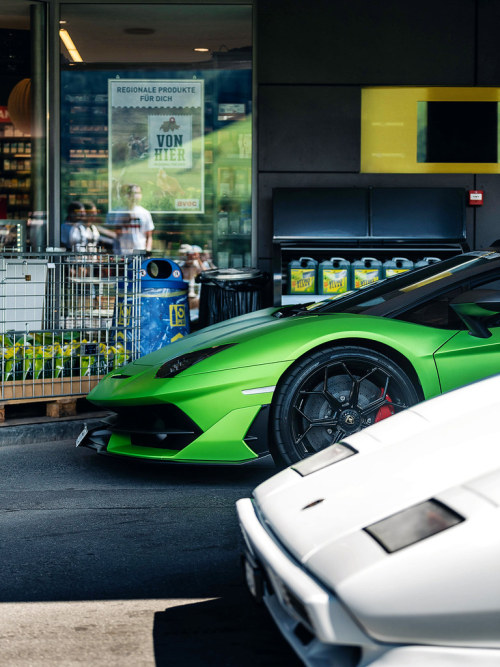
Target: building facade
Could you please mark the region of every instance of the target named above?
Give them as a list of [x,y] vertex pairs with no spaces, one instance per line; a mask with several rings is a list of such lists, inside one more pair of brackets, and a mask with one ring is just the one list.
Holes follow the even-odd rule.
[[[500,58],[496,44],[500,17],[500,4],[492,0],[440,0],[405,3],[395,0],[255,0],[251,2],[80,2],[7,0],[3,3],[0,90],[1,128],[0,219],[27,221],[27,249],[39,250],[61,245],[71,202],[95,206],[102,247],[119,251],[147,242],[130,240],[135,232],[148,232],[143,208],[152,214],[152,253],[200,266],[239,267],[251,264],[274,274],[274,302],[286,291],[288,263],[305,253],[318,262],[339,253],[351,261],[372,253],[384,260],[396,253],[414,259],[440,246],[484,248],[500,237],[498,226],[500,195],[499,111]],[[5,248],[17,237],[15,225],[4,223]],[[138,186],[142,200],[127,201],[128,186]]]

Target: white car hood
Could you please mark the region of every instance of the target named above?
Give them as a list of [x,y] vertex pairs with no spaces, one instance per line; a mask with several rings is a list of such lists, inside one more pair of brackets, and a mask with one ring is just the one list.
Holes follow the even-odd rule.
[[[456,487],[466,485],[494,505],[500,505],[500,493],[496,489],[500,484],[472,481],[500,467],[500,438],[497,414],[500,406],[500,375],[420,404],[343,440],[357,450],[357,454],[303,477],[290,467],[255,488],[254,497],[261,515],[277,537],[293,556],[314,571],[321,560],[321,552],[333,544],[344,545],[359,539],[362,529],[401,510],[433,497],[437,497]],[[330,585],[334,585],[347,576],[356,572],[361,564],[357,555],[353,562],[345,559],[329,570]],[[381,547],[364,534],[363,556],[367,561],[381,554]],[[353,554],[357,549],[346,548],[346,553]],[[323,568],[317,575],[324,577]]]

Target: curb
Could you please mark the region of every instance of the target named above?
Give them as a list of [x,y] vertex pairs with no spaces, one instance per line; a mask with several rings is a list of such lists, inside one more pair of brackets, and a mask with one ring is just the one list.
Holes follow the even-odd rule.
[[103,419],[94,416],[88,418],[82,417],[77,419],[56,421],[38,422],[37,423],[5,425],[0,428],[0,447],[12,445],[64,440],[75,440],[86,424],[91,428],[99,424]]

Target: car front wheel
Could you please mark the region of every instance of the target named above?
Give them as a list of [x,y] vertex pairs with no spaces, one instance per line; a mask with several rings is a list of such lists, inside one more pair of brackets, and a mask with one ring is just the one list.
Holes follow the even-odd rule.
[[420,392],[405,371],[388,357],[378,352],[355,346],[325,348],[311,353],[290,369],[276,390],[272,408],[271,424],[273,444],[272,449],[273,457],[278,465],[287,466],[305,458],[368,426],[405,409],[421,400]]

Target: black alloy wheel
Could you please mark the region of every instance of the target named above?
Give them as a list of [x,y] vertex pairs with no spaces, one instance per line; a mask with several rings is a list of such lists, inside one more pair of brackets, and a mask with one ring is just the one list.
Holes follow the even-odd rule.
[[272,454],[276,464],[288,466],[317,452],[368,426],[405,409],[421,400],[420,392],[405,371],[389,358],[381,353],[354,346],[323,349],[312,353],[292,367],[277,388],[272,408],[271,425],[273,440]]

